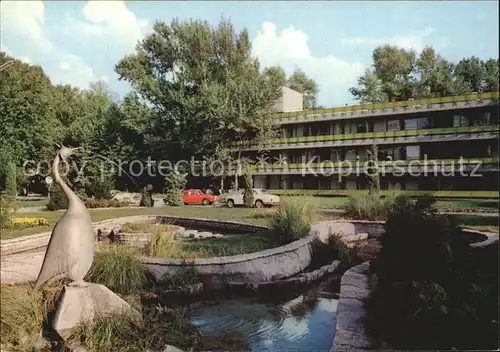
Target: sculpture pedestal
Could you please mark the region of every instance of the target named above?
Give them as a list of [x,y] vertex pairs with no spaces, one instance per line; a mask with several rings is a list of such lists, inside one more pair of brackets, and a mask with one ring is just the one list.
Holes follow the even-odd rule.
[[103,285],[91,283],[85,283],[81,286],[69,285],[64,288],[61,294],[53,322],[53,327],[61,337],[65,340],[69,337],[72,329],[81,323],[87,321],[92,320],[96,314],[109,314],[124,311],[140,318],[140,313],[132,309],[128,303],[116,294]]

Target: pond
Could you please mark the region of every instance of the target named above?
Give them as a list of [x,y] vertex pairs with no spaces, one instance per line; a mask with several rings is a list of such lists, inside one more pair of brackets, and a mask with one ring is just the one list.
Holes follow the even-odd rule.
[[330,350],[333,344],[336,312],[338,300],[333,293],[338,291],[338,278],[327,280],[310,288],[305,292],[298,292],[292,296],[271,299],[267,298],[245,297],[235,298],[227,297],[203,300],[189,305],[188,310],[193,325],[197,327],[203,335],[203,350],[210,350],[289,351]]

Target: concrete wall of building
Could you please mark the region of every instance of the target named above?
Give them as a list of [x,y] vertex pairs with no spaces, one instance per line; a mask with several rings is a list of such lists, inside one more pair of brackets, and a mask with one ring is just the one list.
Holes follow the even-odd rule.
[[287,87],[281,87],[281,96],[276,100],[275,105],[275,110],[278,112],[286,112],[299,111],[303,110],[303,95],[300,93]]

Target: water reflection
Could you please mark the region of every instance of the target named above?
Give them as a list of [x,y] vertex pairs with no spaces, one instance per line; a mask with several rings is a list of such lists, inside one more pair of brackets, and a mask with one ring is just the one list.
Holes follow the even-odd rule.
[[191,307],[190,312],[193,324],[198,327],[206,339],[204,349],[217,350],[227,350],[242,349],[254,351],[274,351],[293,350],[297,351],[324,350],[329,350],[333,343],[335,323],[335,316],[338,300],[324,297],[316,290],[301,294],[294,298],[278,302],[263,302],[256,299],[223,299],[200,303]]

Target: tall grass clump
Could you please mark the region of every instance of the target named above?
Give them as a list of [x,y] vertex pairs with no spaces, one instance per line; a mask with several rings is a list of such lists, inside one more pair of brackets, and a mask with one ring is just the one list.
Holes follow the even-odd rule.
[[44,325],[48,323],[49,314],[53,313],[58,299],[66,281],[57,281],[51,285],[45,285],[39,290],[34,290],[30,285],[15,285],[17,286],[4,285],[0,286],[0,302],[1,306],[0,323],[0,349],[3,351],[39,351],[47,347],[48,342],[43,338],[42,333]]
[[277,236],[280,243],[288,243],[299,239],[307,235],[313,222],[315,221],[317,215],[315,211],[315,205],[312,198],[300,199],[294,198],[290,198],[282,201],[275,213],[271,215],[269,223],[273,233]]
[[149,242],[147,248],[147,255],[151,257],[164,258],[171,258],[179,256],[183,252],[182,245],[179,240],[176,239],[174,233],[170,228],[163,226],[156,226],[151,228],[151,233]]
[[101,250],[96,252],[93,263],[86,277],[86,281],[102,284],[115,292],[124,294],[138,291],[148,283],[147,273],[146,269],[139,259],[139,252],[135,248],[117,244],[104,245]]
[[196,329],[189,324],[188,318],[178,311],[167,311],[159,307],[144,309],[142,319],[138,319],[129,313],[122,312],[106,315],[99,315],[91,321],[83,323],[73,330],[70,340],[79,344],[90,352],[113,351],[127,352],[146,351],[162,351],[167,344],[175,346],[186,350],[197,346],[200,336]]
[[349,218],[357,220],[363,220],[380,221],[386,219],[394,202],[399,195],[397,191],[390,191],[383,197],[379,195],[379,193],[375,192],[360,194],[354,194],[348,197],[345,207],[345,211],[344,215]]

